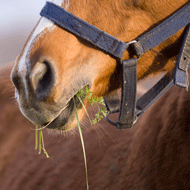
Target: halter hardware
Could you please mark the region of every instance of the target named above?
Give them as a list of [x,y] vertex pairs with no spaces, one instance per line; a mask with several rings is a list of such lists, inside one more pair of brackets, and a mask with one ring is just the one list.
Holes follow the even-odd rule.
[[[188,3],[177,12],[160,24],[139,38],[130,42],[125,43],[90,24],[68,12],[64,9],[50,2],[46,2],[46,4],[43,8],[40,15],[49,19],[62,28],[75,35],[84,39],[100,49],[101,50],[109,54],[116,59],[121,60],[125,51],[129,48],[132,48],[137,58],[130,59],[122,61],[122,87],[121,102],[119,99],[116,92],[110,94],[104,97],[105,102],[108,113],[106,120],[117,127],[117,129],[122,129],[131,128],[138,118],[142,114],[159,98],[174,84],[181,87],[188,89],[188,80],[187,71],[190,59],[190,3]],[[176,65],[173,79],[167,74],[148,91],[136,101],[137,70],[136,70],[138,59],[145,53],[163,42],[185,26],[186,27],[183,44],[182,44]],[[109,119],[109,114],[119,113],[118,121],[114,122]]]

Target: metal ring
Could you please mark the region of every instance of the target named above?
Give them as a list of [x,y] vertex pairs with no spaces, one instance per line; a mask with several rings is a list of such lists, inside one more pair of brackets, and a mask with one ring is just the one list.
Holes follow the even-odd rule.
[[112,125],[117,126],[116,122],[111,121],[108,117],[107,115],[105,118],[107,121],[108,122]]
[[137,43],[137,41],[135,40],[131,40],[133,41],[126,42],[126,43],[128,46],[132,44]]

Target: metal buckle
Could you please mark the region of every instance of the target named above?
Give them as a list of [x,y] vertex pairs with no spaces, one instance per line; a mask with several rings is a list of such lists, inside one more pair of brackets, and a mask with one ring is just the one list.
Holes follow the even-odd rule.
[[125,43],[129,46],[132,44],[137,43],[137,41],[135,40],[133,40]]
[[129,46],[128,47],[127,49],[131,49],[132,46],[132,54],[136,55],[138,60],[140,59],[140,58],[144,53],[143,47],[142,47],[140,43],[139,44],[137,40],[133,40],[125,43]]

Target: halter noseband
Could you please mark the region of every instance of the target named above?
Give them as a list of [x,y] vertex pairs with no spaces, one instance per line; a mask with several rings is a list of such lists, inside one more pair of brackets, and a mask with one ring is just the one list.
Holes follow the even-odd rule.
[[[107,121],[119,129],[131,128],[139,116],[147,109],[161,96],[174,84],[181,87],[188,89],[188,74],[187,72],[190,55],[190,3],[187,4],[177,12],[152,30],[143,35],[139,38],[131,42],[125,43],[90,24],[68,12],[64,9],[50,2],[46,2],[46,4],[41,11],[40,15],[49,19],[62,28],[75,35],[84,39],[116,59],[121,60],[125,51],[129,48],[132,49],[137,58],[130,59],[122,61],[122,89],[121,102],[116,94],[117,93],[112,93],[104,98],[108,112],[108,114],[111,114],[119,112],[119,119],[115,122],[112,121],[106,116]],[[185,26],[186,26],[186,31],[175,68],[173,79],[167,74],[147,92],[136,101],[136,93],[137,75],[136,68],[138,59],[145,53],[163,42]]]

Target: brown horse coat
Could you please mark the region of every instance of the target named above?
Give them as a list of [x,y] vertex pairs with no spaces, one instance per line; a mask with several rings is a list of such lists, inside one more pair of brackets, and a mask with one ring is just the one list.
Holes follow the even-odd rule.
[[[140,119],[131,130],[116,130],[115,127],[109,125],[105,120],[101,121],[100,125],[92,126],[89,125],[87,130],[83,132],[85,145],[87,156],[89,183],[90,189],[95,190],[107,190],[114,189],[128,190],[169,189],[173,190],[190,188],[190,165],[189,161],[190,153],[189,149],[190,145],[190,93],[177,87],[173,87],[148,110]],[[41,190],[39,189],[48,190],[52,189],[56,190],[63,189],[65,190],[86,189],[86,184],[83,155],[79,135],[60,137],[49,135],[45,131],[45,146],[50,156],[49,160],[43,154],[39,156],[34,149],[35,143],[34,131],[28,129],[36,127],[31,124],[23,117],[12,99],[13,95],[8,77],[10,73],[10,68],[6,71],[1,70],[0,95],[1,114],[0,121],[0,146],[1,150],[0,159],[0,190]]]

